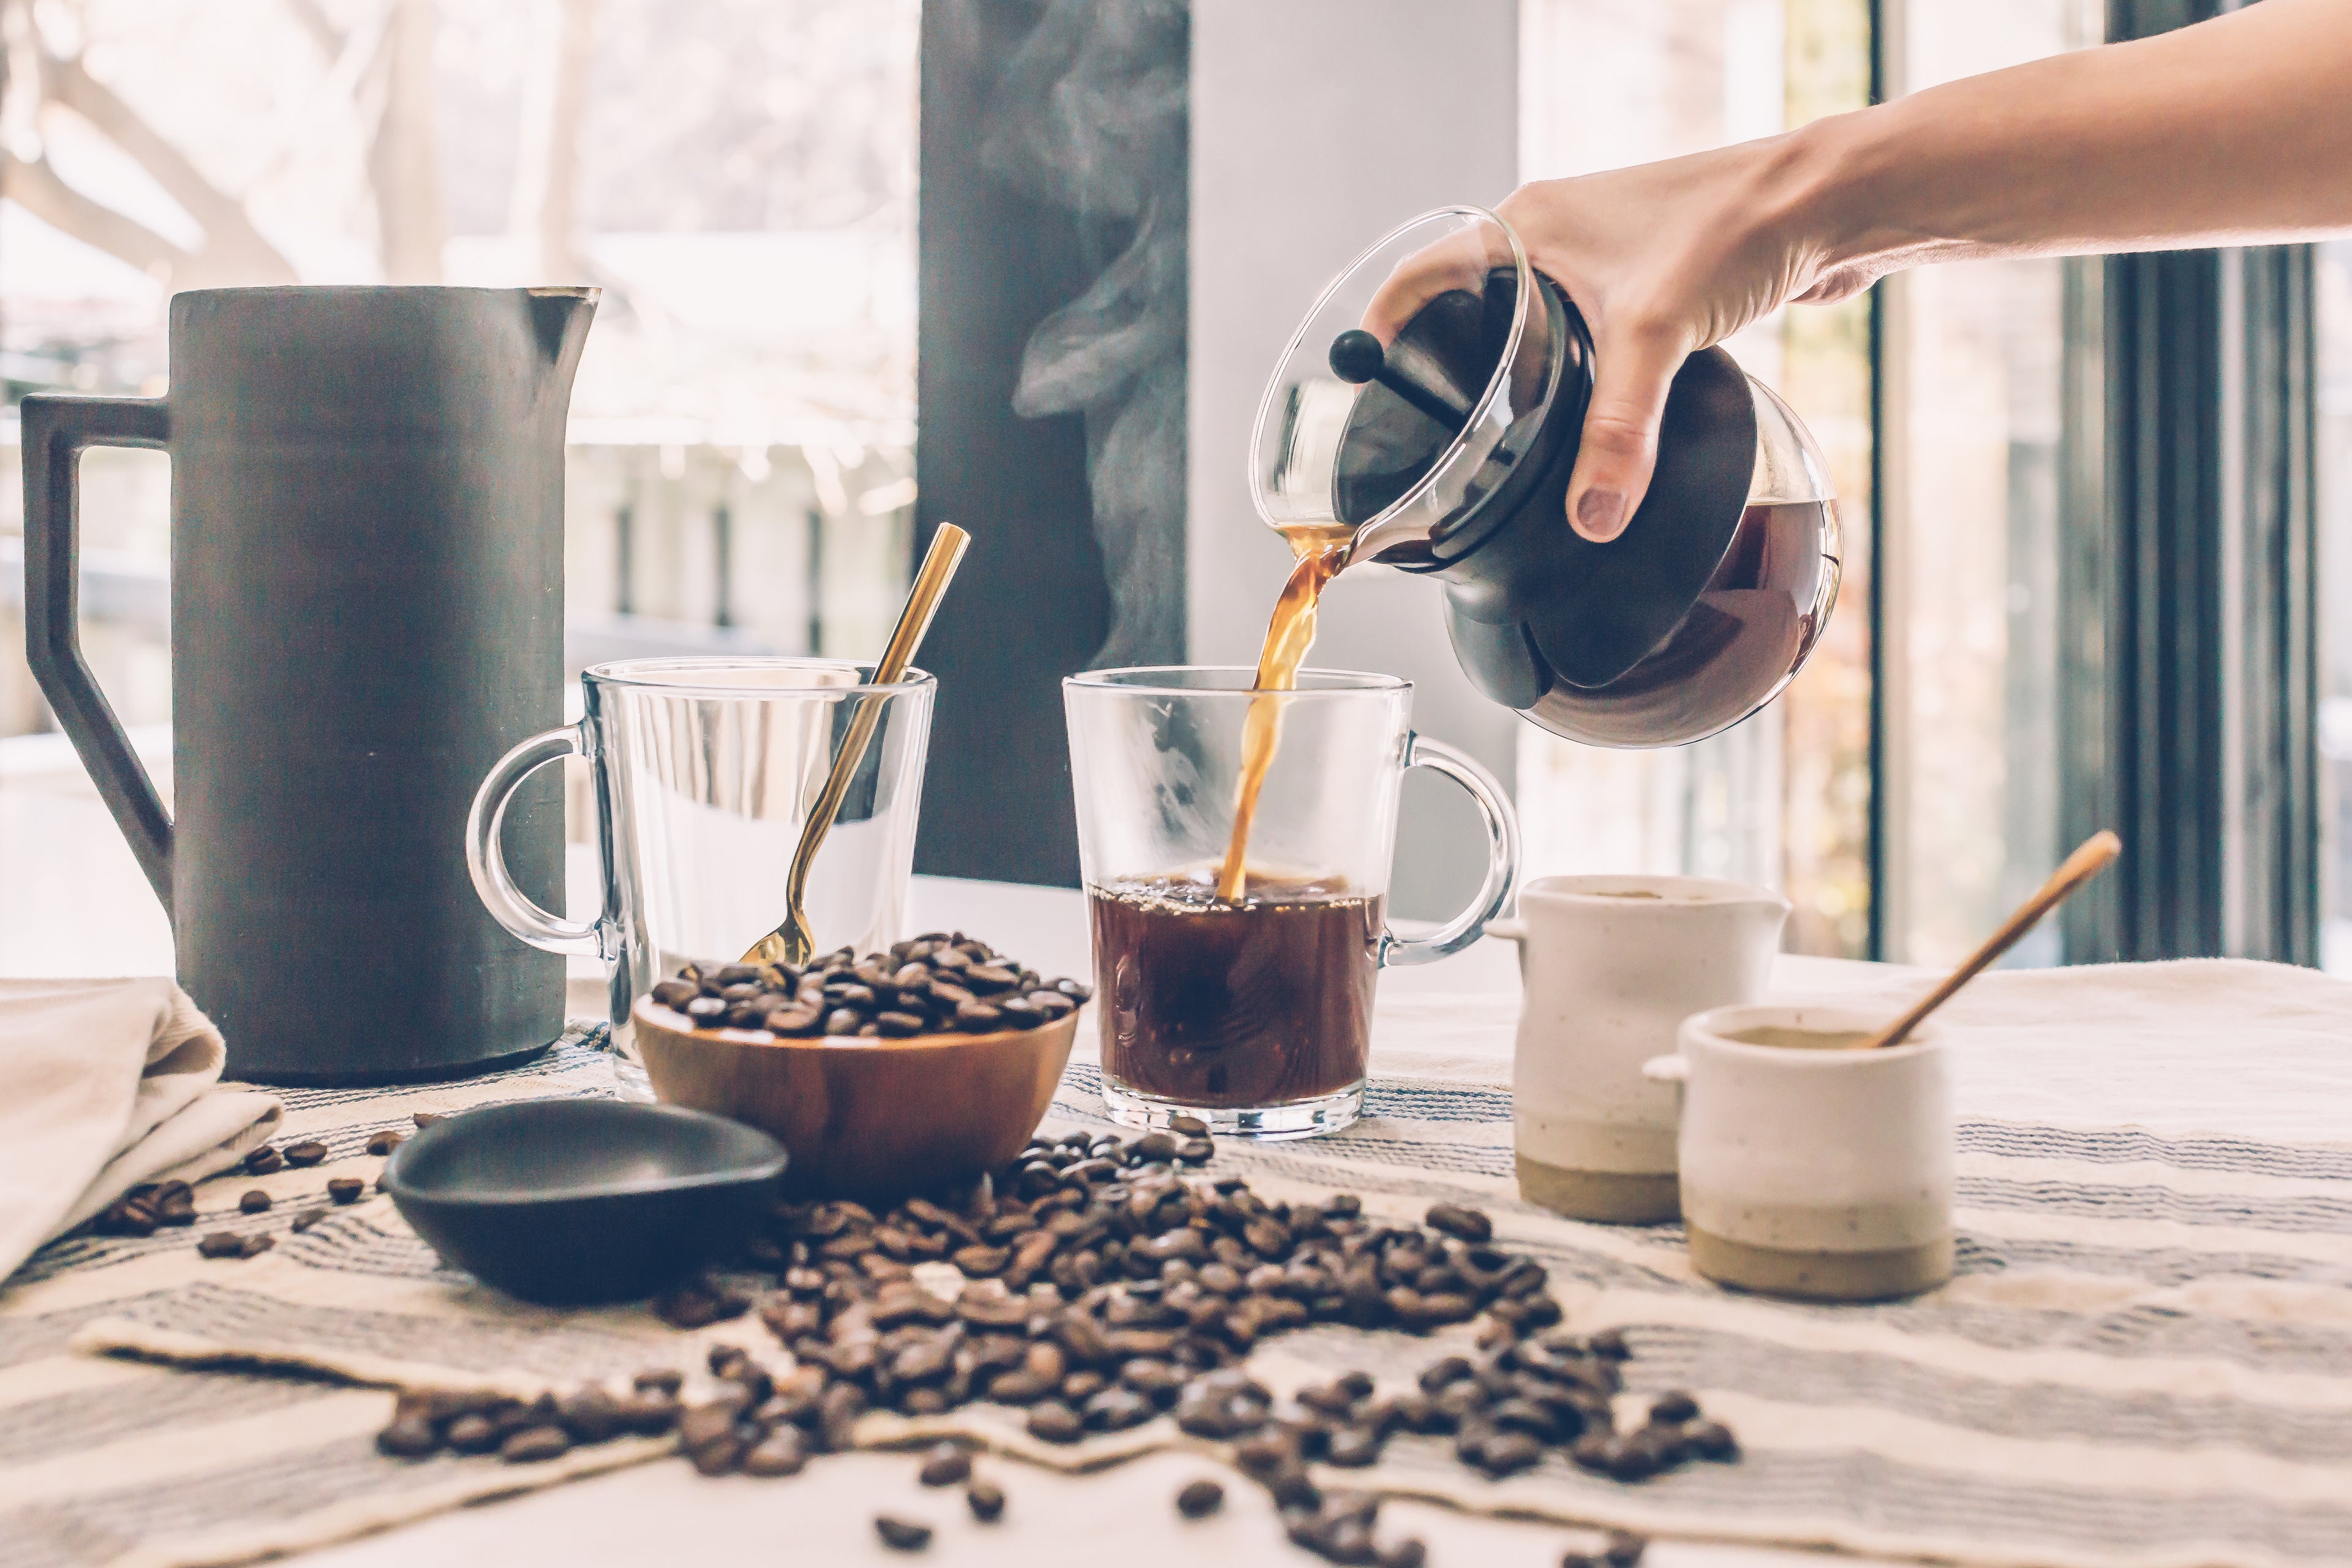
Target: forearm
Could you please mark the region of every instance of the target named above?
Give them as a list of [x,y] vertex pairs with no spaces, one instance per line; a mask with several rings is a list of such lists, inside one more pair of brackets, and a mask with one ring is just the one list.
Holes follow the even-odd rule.
[[1826,270],[1856,266],[1873,274],[1924,261],[1988,256],[2078,253],[2287,241],[2352,228],[2352,4],[2345,0],[2265,0],[2245,10],[2152,39],[2077,52],[1944,85],[1877,108],[1819,122],[1789,138],[1778,179],[1780,206]]

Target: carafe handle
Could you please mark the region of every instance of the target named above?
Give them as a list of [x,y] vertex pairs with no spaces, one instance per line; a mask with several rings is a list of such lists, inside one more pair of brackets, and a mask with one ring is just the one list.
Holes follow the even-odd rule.
[[532,947],[553,953],[606,958],[604,919],[575,921],[546,910],[520,889],[505,862],[500,839],[503,817],[513,792],[539,767],[572,756],[593,760],[594,748],[588,721],[541,732],[513,747],[494,764],[478,787],[468,814],[466,830],[466,861],[475,890],[489,914],[509,932]]
[[1489,859],[1482,886],[1467,908],[1427,937],[1401,938],[1392,931],[1383,931],[1380,961],[1383,967],[1424,963],[1454,954],[1475,942],[1510,902],[1520,869],[1520,847],[1515,810],[1498,781],[1475,759],[1454,748],[1413,733],[1408,733],[1403,756],[1404,767],[1426,767],[1454,781],[1470,795],[1481,812],[1489,837]]
[[173,910],[172,817],[84,658],[78,631],[79,458],[91,445],[163,449],[169,442],[170,420],[167,401],[32,393],[21,404],[21,452],[24,485],[25,616],[27,658],[35,678],[167,913]]

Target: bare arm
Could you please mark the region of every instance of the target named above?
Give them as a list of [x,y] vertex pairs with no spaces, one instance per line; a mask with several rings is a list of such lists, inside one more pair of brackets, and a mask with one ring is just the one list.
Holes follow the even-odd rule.
[[[2352,0],[2265,0],[2244,10],[2159,37],[2090,49],[1961,80],[1766,140],[1664,163],[1520,187],[1500,209],[1525,237],[1534,265],[1563,284],[1594,329],[1598,380],[1567,505],[1577,531],[1593,539],[1613,538],[1646,491],[1665,388],[1686,353],[1721,340],[1787,300],[1846,299],[1890,271],[1933,260],[2282,242],[2352,229]],[[1375,313],[1402,321],[1423,288],[1407,268]]]

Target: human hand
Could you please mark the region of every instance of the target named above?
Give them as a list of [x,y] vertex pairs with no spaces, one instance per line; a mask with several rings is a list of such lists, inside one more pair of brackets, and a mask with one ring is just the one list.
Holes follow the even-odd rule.
[[[1566,503],[1575,531],[1598,542],[1615,538],[1642,501],[1653,472],[1659,424],[1670,383],[1687,354],[1723,340],[1790,299],[1823,302],[1851,297],[1886,268],[1866,261],[1832,264],[1830,245],[1801,221],[1801,161],[1789,136],[1578,178],[1527,184],[1497,209],[1519,237],[1532,268],[1560,284],[1583,315],[1594,341],[1595,380]],[[1488,267],[1509,264],[1508,245],[1492,225],[1478,224],[1405,260],[1385,283],[1368,311],[1365,327],[1387,342],[1418,310],[1449,288],[1475,287]]]

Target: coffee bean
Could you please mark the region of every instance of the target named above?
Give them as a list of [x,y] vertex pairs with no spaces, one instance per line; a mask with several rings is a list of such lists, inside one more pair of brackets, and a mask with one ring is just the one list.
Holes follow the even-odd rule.
[[419,1131],[448,1119],[448,1113],[436,1112],[426,1110],[419,1110],[412,1113],[412,1121]]
[[658,1368],[640,1372],[633,1378],[633,1387],[640,1392],[655,1392],[673,1397],[678,1394],[683,1384],[683,1374],[675,1369]]
[[1657,1472],[1661,1466],[1659,1454],[1651,1447],[1634,1438],[1612,1437],[1607,1458],[1607,1471],[1614,1479],[1629,1482],[1643,1479]]
[[1198,1519],[1218,1511],[1224,1502],[1224,1492],[1221,1485],[1213,1479],[1202,1479],[1189,1483],[1181,1489],[1175,1499],[1176,1510],[1186,1519]]
[[398,1417],[376,1435],[375,1443],[378,1451],[391,1457],[407,1458],[424,1458],[435,1452],[440,1445],[440,1439],[432,1422],[420,1415]]
[[1129,1147],[1133,1158],[1139,1163],[1166,1164],[1174,1162],[1179,1140],[1171,1132],[1160,1131],[1147,1133],[1134,1142]]
[[1151,1400],[1129,1389],[1119,1387],[1104,1388],[1085,1402],[1083,1416],[1085,1425],[1097,1430],[1116,1431],[1128,1429],[1150,1420],[1156,1413],[1156,1406]]
[[1622,1331],[1613,1329],[1593,1333],[1586,1342],[1591,1355],[1612,1361],[1623,1361],[1630,1358],[1631,1352]]
[[1695,1453],[1706,1459],[1726,1463],[1738,1457],[1738,1445],[1731,1430],[1718,1421],[1700,1421],[1686,1426],[1684,1434]]
[[500,1458],[509,1463],[530,1463],[543,1462],[560,1458],[570,1451],[572,1441],[562,1427],[554,1426],[539,1426],[520,1430],[506,1437],[499,1447]]
[[808,1437],[798,1426],[786,1425],[775,1430],[745,1451],[740,1463],[744,1474],[763,1479],[786,1477],[799,1473],[806,1465],[809,1456]]
[[588,1388],[560,1398],[557,1403],[559,1419],[565,1431],[577,1442],[591,1444],[605,1442],[621,1432],[627,1424],[621,1403],[601,1389]]
[[1486,1436],[1478,1446],[1473,1462],[1491,1476],[1498,1478],[1535,1466],[1542,1458],[1543,1446],[1538,1439],[1522,1432],[1498,1431]]
[[1686,1392],[1676,1390],[1660,1395],[1651,1404],[1650,1415],[1653,1422],[1668,1425],[1685,1423],[1696,1419],[1701,1412],[1696,1400]]
[[999,1247],[969,1247],[959,1249],[950,1256],[950,1260],[969,1277],[982,1278],[1000,1273],[1011,1260],[1010,1249]]
[[364,1146],[366,1152],[373,1156],[384,1156],[389,1154],[404,1141],[404,1134],[390,1129],[383,1129],[376,1131],[370,1136]]
[[359,1201],[364,1191],[364,1182],[356,1177],[336,1177],[330,1179],[327,1184],[328,1194],[335,1205],[347,1205]]
[[1477,1210],[1460,1205],[1440,1203],[1431,1206],[1424,1215],[1424,1223],[1430,1227],[1475,1244],[1486,1242],[1492,1234],[1492,1225],[1487,1215]]
[[1418,1538],[1402,1538],[1380,1550],[1374,1559],[1378,1568],[1424,1568],[1427,1554],[1424,1542]]
[[271,1207],[272,1202],[270,1195],[260,1188],[248,1189],[239,1197],[238,1207],[240,1213],[253,1215],[266,1212]]
[[474,1413],[459,1416],[449,1425],[445,1434],[445,1440],[448,1447],[461,1454],[486,1453],[499,1444],[501,1434],[499,1426],[485,1415]]
[[196,1249],[202,1257],[212,1259],[242,1257],[243,1237],[233,1233],[217,1232],[206,1235],[199,1240]]
[[972,1468],[971,1454],[964,1447],[950,1443],[942,1443],[928,1450],[918,1477],[921,1485],[934,1488],[959,1484],[970,1479]]
[[1285,1462],[1261,1479],[1278,1508],[1315,1510],[1322,1503],[1322,1494],[1303,1465],[1294,1458]]
[[1032,1408],[1024,1424],[1028,1434],[1043,1441],[1057,1444],[1075,1443],[1084,1436],[1086,1428],[1078,1414],[1067,1405],[1055,1401],[1041,1404]]
[[1610,1568],[1633,1568],[1641,1562],[1648,1543],[1648,1538],[1630,1531],[1618,1530],[1611,1531],[1601,1556]]
[[275,1147],[264,1145],[247,1152],[243,1163],[246,1170],[249,1174],[263,1175],[274,1173],[285,1168],[286,1160]]
[[994,1522],[1002,1517],[1006,1505],[1005,1494],[998,1486],[983,1480],[973,1480],[967,1489],[964,1499],[974,1518],[982,1522]]
[[933,1534],[930,1525],[887,1515],[877,1515],[875,1520],[875,1527],[878,1536],[887,1546],[900,1552],[916,1552],[928,1548]]
[[297,1167],[315,1166],[327,1159],[331,1152],[324,1142],[314,1140],[306,1140],[287,1146],[282,1152],[286,1163]]
[[1364,1468],[1375,1463],[1381,1456],[1384,1445],[1378,1433],[1356,1426],[1343,1427],[1330,1438],[1326,1459],[1329,1464],[1345,1468]]

